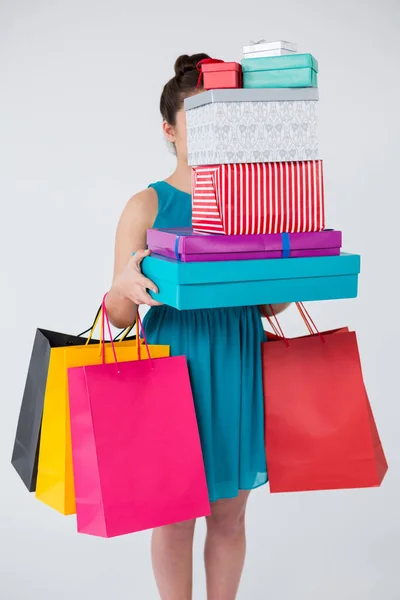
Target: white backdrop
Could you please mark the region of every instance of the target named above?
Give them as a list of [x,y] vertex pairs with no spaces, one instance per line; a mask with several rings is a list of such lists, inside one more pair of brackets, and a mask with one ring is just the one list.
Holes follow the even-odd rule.
[[[266,487],[252,493],[248,518],[248,560],[239,599],[400,600],[400,527],[399,358],[398,242],[399,76],[398,32],[400,25],[399,0],[274,1],[162,2],[139,3],[126,0],[0,0],[0,109],[1,279],[0,592],[1,600],[114,598],[154,600],[158,597],[151,575],[147,533],[107,541],[76,535],[74,519],[61,517],[28,495],[9,463],[16,423],[35,328],[39,326],[74,333],[88,326],[111,277],[115,226],[125,202],[135,192],[170,173],[174,161],[163,143],[158,106],[161,87],[173,73],[173,62],[180,53],[205,52],[224,59],[241,60],[241,45],[261,37],[297,40],[302,51],[311,51],[320,62],[320,143],[325,164],[328,225],[343,230],[345,249],[363,255],[359,299],[311,305],[312,314],[322,329],[346,324],[357,330],[367,386],[391,469],[381,489],[371,490],[270,496]],[[196,538],[195,599],[205,598],[201,551],[204,530],[201,525]],[[294,309],[283,318],[290,335],[304,331]]]

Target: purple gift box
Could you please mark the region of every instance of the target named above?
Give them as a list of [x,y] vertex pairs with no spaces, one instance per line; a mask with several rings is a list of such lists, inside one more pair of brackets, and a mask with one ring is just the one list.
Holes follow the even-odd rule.
[[196,262],[284,258],[327,256],[339,255],[342,244],[342,232],[333,230],[324,230],[319,232],[271,234],[229,235],[204,234],[195,232],[190,228],[180,229],[149,229],[147,233],[147,244],[152,253],[175,259],[184,262]]

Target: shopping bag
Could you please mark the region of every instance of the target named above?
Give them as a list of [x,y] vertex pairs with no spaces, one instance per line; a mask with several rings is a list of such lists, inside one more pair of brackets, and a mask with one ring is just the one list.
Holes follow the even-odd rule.
[[103,537],[113,537],[209,515],[210,507],[204,466],[186,359],[182,356],[152,359],[145,341],[147,360],[120,363],[116,354],[110,363],[107,356],[100,365],[69,369],[69,387],[72,441],[78,532]]
[[[361,367],[356,335],[347,328],[320,333],[315,330],[312,335],[293,339],[285,338],[278,322],[275,318],[275,339],[271,338],[262,348],[264,394],[265,400],[265,427],[266,453],[271,493],[282,492],[373,487],[380,486],[388,467],[364,384]],[[310,326],[314,325],[303,305],[298,304],[301,314],[307,318]],[[265,315],[272,325],[274,320]]]
[[[57,349],[86,344],[88,339],[84,336],[87,331],[77,336],[41,329],[37,329],[34,340],[26,382],[21,405],[11,462],[28,490],[33,493],[36,489],[39,442],[43,411],[44,398],[51,354]],[[95,321],[99,318],[97,314]],[[95,343],[93,339],[90,343]]]
[[[51,350],[44,404],[39,456],[36,495],[38,499],[62,514],[67,515],[75,514],[75,499],[71,443],[68,391],[68,368],[86,365],[94,365],[102,362],[102,347],[107,360],[111,360],[112,350],[110,343],[98,343],[92,345],[76,346],[55,348]],[[119,362],[136,360],[138,350],[134,351],[138,343],[137,339],[123,339],[115,344],[116,354]],[[150,346],[151,357],[169,356],[170,351],[169,346]]]

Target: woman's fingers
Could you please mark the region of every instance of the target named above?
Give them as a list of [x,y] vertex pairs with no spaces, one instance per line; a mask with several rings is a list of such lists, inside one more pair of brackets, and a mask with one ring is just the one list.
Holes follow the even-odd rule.
[[136,305],[145,304],[149,306],[158,306],[163,304],[161,303],[151,297],[147,290],[149,290],[155,294],[159,293],[157,286],[149,279],[142,274],[140,266],[143,259],[151,254],[151,250],[138,250],[133,257],[132,255],[130,266],[134,268],[137,272],[134,277],[134,284],[130,298]]
[[138,250],[131,259],[133,264],[136,269],[140,272],[140,266],[144,258],[145,258],[151,254],[151,250]]
[[163,304],[155,300],[148,294],[144,288],[143,289],[138,291],[133,297],[132,299],[135,303],[139,305],[144,304],[150,306],[158,306]]
[[154,293],[159,293],[157,286],[153,282],[143,275],[140,275],[137,279],[137,281],[138,285],[139,285],[145,289],[149,289],[150,290]]
[[137,251],[136,251],[133,257],[136,261],[141,262],[145,257],[150,255],[151,251],[148,249],[141,249]]
[[157,301],[150,297],[150,300],[147,301],[147,305],[150,306],[161,306],[164,304],[158,301]]
[[160,306],[164,304],[152,298],[150,294],[147,292],[145,287],[139,287],[137,286],[134,290],[130,292],[127,296],[134,304],[139,305],[144,304],[150,306]]

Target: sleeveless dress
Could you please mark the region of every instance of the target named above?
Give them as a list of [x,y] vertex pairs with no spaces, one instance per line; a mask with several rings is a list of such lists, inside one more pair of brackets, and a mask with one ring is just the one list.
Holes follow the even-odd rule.
[[[183,355],[187,358],[205,466],[210,501],[238,496],[238,490],[250,490],[267,483],[267,476],[264,437],[264,416],[261,359],[261,343],[266,340],[258,307],[246,307],[179,311],[166,305],[149,309],[144,319],[144,327],[149,344],[170,344],[172,356]],[[175,188],[166,182],[162,181],[150,185],[158,194],[158,213],[154,224],[155,228],[191,227],[191,196]]]

